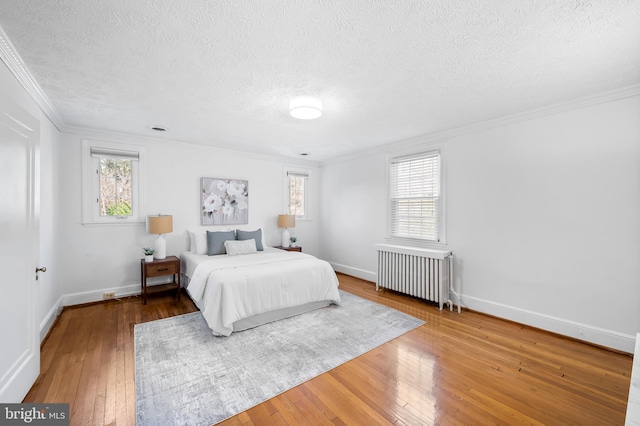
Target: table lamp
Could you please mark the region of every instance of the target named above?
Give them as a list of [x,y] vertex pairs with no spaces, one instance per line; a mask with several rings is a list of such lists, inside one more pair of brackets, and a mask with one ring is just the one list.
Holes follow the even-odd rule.
[[290,234],[287,228],[291,228],[295,227],[295,215],[288,215],[284,214],[278,216],[278,227],[284,229],[282,236],[282,247],[290,247]]
[[170,233],[173,229],[172,224],[172,215],[159,215],[155,216],[147,216],[147,226],[149,234],[159,234],[158,238],[154,241],[154,251],[155,249],[154,258],[157,259],[162,259],[166,258],[166,241],[162,234]]

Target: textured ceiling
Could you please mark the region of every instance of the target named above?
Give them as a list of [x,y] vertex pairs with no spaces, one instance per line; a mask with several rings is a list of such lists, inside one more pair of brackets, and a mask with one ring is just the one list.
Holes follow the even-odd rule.
[[[355,0],[349,1],[315,0],[214,1],[208,0],[1,0],[0,26],[67,126],[137,134],[262,153],[291,156],[309,151],[309,159],[319,161],[398,141],[447,130],[640,83],[640,2],[636,0],[463,0],[413,1]],[[324,102],[324,115],[315,121],[297,120],[288,115],[288,98],[301,94],[317,94]],[[148,129],[149,125],[162,125],[170,130],[163,135]]]

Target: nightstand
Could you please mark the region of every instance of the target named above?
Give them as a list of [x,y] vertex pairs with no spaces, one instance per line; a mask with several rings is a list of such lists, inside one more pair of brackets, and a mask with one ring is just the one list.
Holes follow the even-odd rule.
[[302,247],[300,246],[293,247],[289,247],[275,246],[274,248],[292,252],[302,252]]
[[[143,298],[143,303],[146,304],[147,300],[146,296],[169,291],[176,291],[176,295],[179,300],[180,296],[181,287],[180,282],[180,260],[174,256],[168,256],[164,259],[158,260],[157,259],[151,262],[147,262],[141,258],[141,291]],[[172,283],[147,286],[147,278],[152,277],[167,276],[172,275]]]

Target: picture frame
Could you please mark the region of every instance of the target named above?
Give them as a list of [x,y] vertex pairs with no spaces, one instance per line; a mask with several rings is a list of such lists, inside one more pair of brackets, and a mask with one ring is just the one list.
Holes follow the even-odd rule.
[[235,179],[202,177],[200,184],[200,207],[201,225],[205,226],[214,225],[229,225],[248,224],[248,213],[249,203],[248,181]]

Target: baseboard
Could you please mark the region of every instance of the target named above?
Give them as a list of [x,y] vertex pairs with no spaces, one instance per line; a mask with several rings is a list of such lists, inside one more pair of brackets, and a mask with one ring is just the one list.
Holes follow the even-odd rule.
[[[470,296],[461,295],[460,299],[462,306],[475,311],[502,318],[587,342],[598,345],[633,354],[635,349],[635,336],[593,326],[561,318],[551,316]],[[376,283],[377,273],[337,263],[329,262],[335,271]]]
[[140,284],[134,284],[123,287],[111,288],[68,294],[63,295],[56,301],[40,324],[40,342],[42,343],[49,332],[55,321],[62,311],[64,306],[68,306],[94,302],[103,300],[103,293],[107,292],[111,292],[115,293],[115,299],[136,294],[140,294]]
[[342,273],[362,279],[367,281],[376,282],[377,273],[361,269],[352,267],[332,262],[329,262],[330,264],[336,272]]
[[[544,314],[465,295],[461,295],[462,306],[473,310],[513,321],[559,334],[632,354],[635,348],[635,336],[626,334]],[[140,283],[125,286],[63,295],[41,323],[40,328],[41,340],[45,336],[57,316],[59,307],[95,302],[103,300],[103,292],[114,292],[116,298],[140,294]],[[356,277],[371,282],[376,282],[376,273],[362,269],[333,262],[329,262],[335,271]]]
[[115,299],[140,294],[140,284],[132,284],[124,286],[112,288],[108,288],[91,291],[68,294],[63,295],[62,300],[62,306],[68,306],[82,304],[106,300],[102,297],[105,292],[111,292],[115,293]]
[[40,324],[40,342],[42,342],[47,335],[52,326],[62,310],[62,306],[63,296],[60,296],[59,298],[51,308],[45,317]]
[[551,316],[490,301],[461,294],[462,305],[473,310],[552,332],[602,346],[633,354],[635,346],[635,336],[601,328],[561,318]]

